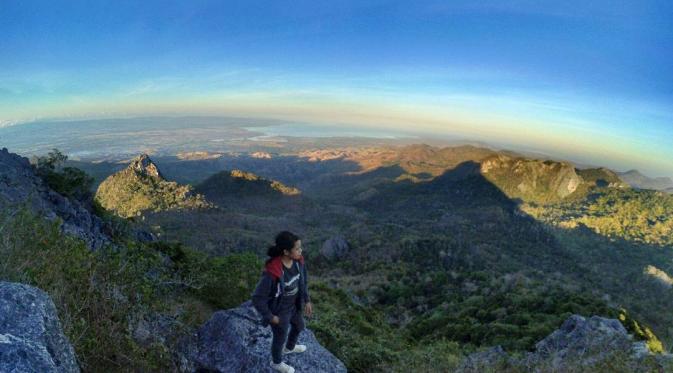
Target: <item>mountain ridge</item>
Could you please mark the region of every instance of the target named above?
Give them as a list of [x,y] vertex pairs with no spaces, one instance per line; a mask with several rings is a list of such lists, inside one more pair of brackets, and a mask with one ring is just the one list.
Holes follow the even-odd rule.
[[211,176],[202,182],[195,186],[194,191],[205,196],[209,200],[220,199],[229,195],[233,196],[237,198],[248,196],[296,196],[301,194],[300,190],[296,188],[287,186],[278,181],[261,177],[251,172],[235,169],[230,171],[221,171]]
[[618,172],[619,177],[633,187],[640,189],[648,189],[668,191],[668,192],[673,191],[673,180],[669,177],[658,177],[652,178],[643,174],[637,170],[633,169],[623,172]]

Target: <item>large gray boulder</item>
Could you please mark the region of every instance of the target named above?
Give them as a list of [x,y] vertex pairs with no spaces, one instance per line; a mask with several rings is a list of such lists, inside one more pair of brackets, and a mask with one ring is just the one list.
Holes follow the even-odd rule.
[[336,259],[340,259],[344,257],[348,254],[350,250],[350,246],[343,235],[339,235],[326,240],[323,244],[320,250],[320,253],[327,258],[331,260]]
[[592,361],[600,359],[608,352],[615,351],[629,352],[634,349],[634,341],[619,320],[594,316],[588,319],[578,315],[572,315],[562,324],[560,328],[537,343],[535,352],[538,358],[551,358],[555,366],[562,364],[565,360],[583,357]]
[[24,284],[4,282],[0,282],[0,372],[80,372],[73,348],[62,331],[55,307],[48,295],[39,289]]
[[[249,301],[236,308],[217,312],[197,331],[194,370],[201,371],[234,373],[253,372],[273,372],[269,365],[271,360],[270,349],[272,335],[270,327],[262,327],[258,321],[260,317]],[[306,329],[300,334],[298,343],[307,345],[307,351],[302,353],[285,355],[284,361],[295,368],[297,373],[329,373],[346,372],[345,365],[327,350],[319,344],[311,330]]]
[[486,371],[497,371],[497,369],[507,365],[509,359],[508,355],[501,346],[496,346],[485,350],[473,353],[464,358],[458,369],[458,372],[463,373],[480,373]]
[[11,153],[4,147],[0,152],[0,206],[4,205],[17,206],[27,205],[32,211],[51,220],[59,218],[63,221],[61,229],[64,233],[75,236],[85,241],[90,249],[97,249],[111,242],[109,236],[104,233],[104,226],[102,220],[88,211],[82,204],[75,200],[71,200],[54,191],[38,176],[27,158]]
[[[643,341],[635,341],[623,326],[619,320],[595,316],[588,318],[577,315],[571,315],[560,327],[535,345],[535,351],[528,353],[521,357],[517,358],[510,356],[499,346],[467,356],[463,361],[457,371],[463,373],[490,371],[497,370],[505,366],[515,367],[519,370],[535,372],[542,371],[591,371],[596,367],[604,366],[617,356],[626,370],[636,372],[649,372],[652,366],[656,366],[660,369],[672,368],[670,358],[664,355],[654,356]],[[644,359],[648,359],[648,363],[644,365]]]

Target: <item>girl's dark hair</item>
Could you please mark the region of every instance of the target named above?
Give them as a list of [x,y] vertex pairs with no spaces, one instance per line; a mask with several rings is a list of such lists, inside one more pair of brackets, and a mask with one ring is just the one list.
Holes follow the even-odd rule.
[[275,257],[283,255],[283,250],[287,250],[289,251],[293,248],[295,244],[300,238],[296,235],[288,231],[282,231],[276,235],[275,240],[275,245],[269,247],[267,253],[268,257]]

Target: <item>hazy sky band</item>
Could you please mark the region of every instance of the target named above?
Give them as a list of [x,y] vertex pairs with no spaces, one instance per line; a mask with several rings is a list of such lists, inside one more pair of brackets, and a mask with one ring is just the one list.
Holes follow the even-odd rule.
[[509,2],[415,2],[248,2],[70,2],[66,3],[4,1],[0,10],[0,118],[3,122],[37,118],[161,114],[243,114],[331,123],[347,123],[398,128],[410,127],[457,134],[562,153],[609,166],[636,167],[654,174],[673,175],[673,109],[673,14],[670,2],[566,2],[562,4],[521,1]]

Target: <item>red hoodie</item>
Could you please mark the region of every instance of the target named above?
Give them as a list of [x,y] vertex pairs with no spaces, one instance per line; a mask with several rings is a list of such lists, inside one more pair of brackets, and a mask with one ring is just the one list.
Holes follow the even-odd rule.
[[[275,279],[279,279],[282,274],[282,256],[276,256],[278,257],[271,258],[266,261],[265,267],[265,271],[271,275]],[[304,260],[303,255],[301,255],[299,261],[304,266]]]

